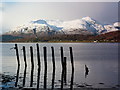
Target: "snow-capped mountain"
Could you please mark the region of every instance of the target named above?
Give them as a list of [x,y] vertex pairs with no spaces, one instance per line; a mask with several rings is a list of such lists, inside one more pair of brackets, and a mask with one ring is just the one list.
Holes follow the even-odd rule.
[[106,32],[110,32],[120,30],[120,22],[117,22],[112,25],[104,25],[104,26],[106,30]]
[[41,20],[32,21],[29,23],[25,25],[19,26],[13,29],[13,30],[7,33],[12,34],[19,34],[23,33],[27,34],[31,33],[35,34],[39,33],[46,34],[58,34],[56,33],[63,34],[82,34],[86,35],[91,34],[89,35],[94,34],[92,35],[96,34],[100,34],[109,32],[118,30],[120,26],[119,24],[118,26],[118,23],[113,24],[115,25],[103,25],[97,21],[89,17],[83,17],[82,19],[78,19],[69,21],[51,20],[45,20],[39,19]]

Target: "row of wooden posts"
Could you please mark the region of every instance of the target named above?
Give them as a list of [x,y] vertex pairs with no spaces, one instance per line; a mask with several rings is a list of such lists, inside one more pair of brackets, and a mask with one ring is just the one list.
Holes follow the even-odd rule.
[[[64,57],[63,48],[64,47],[60,47],[61,53],[61,61],[62,67],[61,82],[61,90],[63,90],[63,86],[65,82],[66,83],[67,67],[66,57]],[[44,61],[44,84],[43,88],[46,89],[47,87],[47,47],[43,47]],[[36,44],[37,49],[37,53],[38,67],[37,83],[37,90],[39,90],[40,74],[41,68],[40,55],[39,44]],[[72,70],[71,79],[70,90],[74,89],[73,88],[74,72],[74,65],[73,54],[72,47],[69,47],[70,51],[71,64]],[[31,47],[30,45],[31,62],[31,76],[30,87],[34,86],[33,85],[33,80],[34,64],[33,49],[32,45]],[[14,48],[16,51],[17,61],[18,65],[17,74],[15,85],[16,88],[18,84],[19,75],[20,65],[19,53],[17,44],[15,44],[15,48]],[[52,79],[52,88],[50,89],[54,89],[55,75],[55,60],[54,47],[51,47],[52,55],[53,70]],[[26,50],[24,45],[23,47],[23,53],[25,65],[24,73],[23,82],[23,88],[25,85],[26,71],[27,67],[26,56]]]

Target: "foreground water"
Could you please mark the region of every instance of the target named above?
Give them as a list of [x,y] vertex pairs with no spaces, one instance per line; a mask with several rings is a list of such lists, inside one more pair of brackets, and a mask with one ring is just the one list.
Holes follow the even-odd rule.
[[[60,82],[61,78],[61,73],[62,69],[61,62],[60,47],[63,46],[64,50],[64,56],[67,57],[67,85],[64,87],[68,87],[70,83],[71,75],[71,64],[70,60],[69,47],[73,47],[74,61],[75,68],[74,83],[74,87],[81,86],[79,85],[87,84],[91,86],[89,87],[106,88],[110,87],[108,88],[115,87],[117,84],[118,86],[118,44],[116,43],[39,43],[40,48],[41,64],[40,81],[40,85],[41,89],[43,87],[44,69],[43,49],[44,46],[48,47],[47,48],[47,59],[48,63],[47,64],[48,68],[47,73],[47,87],[50,88],[51,88],[52,73],[52,63],[51,46],[53,46],[55,50],[55,61],[56,65],[55,78],[55,88],[59,88],[61,84]],[[24,63],[22,50],[22,46],[26,46],[27,62],[28,65],[26,71],[27,69],[26,78],[25,87],[29,87],[30,86],[31,70],[30,48],[30,46],[33,46],[34,50],[34,62],[35,66],[34,71],[34,78],[33,87],[36,87],[37,85],[37,72],[38,74],[37,59],[36,55],[37,53],[36,48],[36,44],[34,43],[18,43],[20,56],[20,65],[21,63],[19,75],[18,86],[22,86],[24,74]],[[10,48],[14,47],[14,43],[2,43],[2,59],[0,62],[2,61],[2,73],[6,75],[16,76],[17,70],[17,62],[15,54],[15,50]],[[87,65],[89,69],[89,72],[86,78],[85,77],[85,65]],[[13,82],[14,83],[16,79],[14,79]]]

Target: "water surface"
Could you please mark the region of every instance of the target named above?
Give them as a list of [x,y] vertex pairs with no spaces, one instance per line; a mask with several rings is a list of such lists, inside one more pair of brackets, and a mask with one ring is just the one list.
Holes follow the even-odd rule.
[[[118,44],[116,43],[39,43],[40,48],[41,64],[41,68],[40,83],[40,87],[43,87],[44,67],[43,51],[43,47],[46,46],[47,48],[47,59],[48,63],[47,64],[48,68],[47,73],[47,82],[48,86],[46,87],[50,88],[51,87],[52,73],[52,63],[51,50],[51,46],[53,46],[55,50],[55,60],[56,66],[55,85],[56,87],[60,87],[61,74],[62,68],[61,64],[60,47],[63,46],[64,50],[64,56],[67,57],[67,81],[68,85],[70,83],[71,73],[71,65],[69,47],[73,47],[74,60],[75,70],[74,83],[74,87],[78,87],[76,86],[79,85],[86,83],[92,85],[92,87],[102,88],[113,87],[118,84]],[[22,50],[22,46],[25,46],[27,50],[27,65],[28,63],[27,72],[26,82],[25,86],[29,88],[30,82],[31,62],[30,55],[30,46],[33,46],[34,50],[34,62],[35,66],[34,77],[34,87],[36,87],[37,81],[37,74],[38,71],[37,62],[36,52],[37,54],[36,48],[36,44],[34,43],[18,43],[19,48],[20,60],[21,65],[20,68],[20,77],[22,78],[19,78],[18,85],[22,85],[24,70],[24,63]],[[10,75],[16,75],[17,69],[17,62],[15,54],[15,50],[10,48],[14,47],[14,43],[2,43],[2,60],[1,59],[0,62],[2,61],[2,74],[3,73]],[[85,65],[87,65],[89,69],[89,72],[86,78],[85,77]],[[100,84],[98,83],[103,83],[105,84]]]

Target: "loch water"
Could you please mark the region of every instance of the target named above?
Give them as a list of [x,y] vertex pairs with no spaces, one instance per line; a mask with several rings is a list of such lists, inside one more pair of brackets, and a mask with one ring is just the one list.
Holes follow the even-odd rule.
[[[53,69],[52,64],[52,57],[51,46],[53,46],[55,51],[55,63],[56,67],[55,72],[55,88],[59,88],[61,84],[60,82],[61,78],[62,69],[61,60],[61,56],[60,47],[62,46],[64,51],[64,55],[67,59],[67,85],[63,87],[69,87],[71,78],[71,63],[69,47],[71,47],[73,48],[74,68],[75,68],[74,73],[74,87],[78,87],[81,85],[89,84],[88,85],[88,87],[107,88],[116,87],[117,84],[118,86],[118,43],[38,43],[40,48],[40,59],[41,63],[40,82],[39,81],[41,89],[42,88],[44,83],[44,64],[43,51],[43,47],[46,46],[47,48],[47,88],[51,88],[52,76]],[[25,46],[26,48],[27,61],[26,76],[25,87],[29,87],[30,86],[31,70],[31,63],[30,50],[30,46],[33,46],[34,61],[34,65],[33,80],[33,87],[36,87],[37,85],[37,81],[38,67],[36,43],[17,43],[18,45],[19,54],[20,58],[20,69],[19,73],[18,86],[22,86],[24,74],[24,70],[25,68],[24,63],[23,52],[22,47]],[[17,72],[17,62],[15,49],[10,49],[13,48],[15,45],[15,43],[1,43],[1,57],[0,64],[1,62],[0,68],[1,74],[13,76],[16,78]],[[89,70],[87,77],[86,75],[85,77],[85,66],[86,64]],[[12,81],[14,82],[17,80],[15,79]]]

